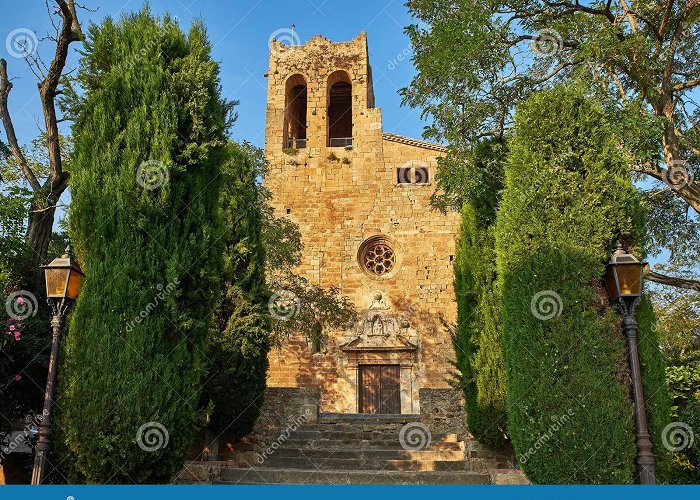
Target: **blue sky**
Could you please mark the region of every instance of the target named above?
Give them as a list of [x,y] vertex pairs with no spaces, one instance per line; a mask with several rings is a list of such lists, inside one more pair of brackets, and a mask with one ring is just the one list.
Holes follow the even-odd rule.
[[[238,109],[239,118],[232,132],[235,140],[247,140],[260,147],[264,145],[266,94],[266,80],[263,76],[267,69],[269,37],[277,30],[289,29],[293,22],[302,44],[318,33],[334,41],[348,41],[363,31],[367,31],[377,106],[382,108],[385,131],[420,138],[424,124],[420,119],[420,111],[400,106],[399,88],[407,86],[415,72],[410,59],[410,44],[402,29],[412,22],[404,6],[404,0],[181,0],[150,0],[151,10],[156,13],[169,12],[178,18],[183,26],[189,26],[193,19],[202,18],[206,24],[213,47],[213,56],[221,65],[221,81],[224,95],[240,102]],[[50,40],[40,40],[52,30],[44,0],[24,0],[4,9],[0,22],[0,56],[8,60],[8,73],[14,83],[9,105],[19,140],[24,143],[36,137],[43,122],[36,84],[38,80],[29,70],[25,61],[12,56],[5,42],[9,34],[18,29],[34,30],[39,39],[39,52],[48,63],[51,59],[55,44]],[[78,11],[85,29],[89,21],[98,22],[106,16],[118,18],[121,13],[141,9],[143,0],[80,0],[81,5],[99,9],[95,12]],[[69,68],[76,68],[78,58],[74,49],[69,62]]]
[[[421,120],[419,110],[401,106],[398,90],[408,85],[415,73],[410,57],[411,50],[408,38],[403,33],[404,27],[413,22],[404,5],[404,0],[150,0],[151,11],[161,14],[167,11],[178,18],[183,26],[188,27],[193,19],[202,18],[206,24],[213,47],[213,56],[221,65],[221,80],[224,96],[241,102],[237,109],[239,117],[232,131],[235,141],[247,140],[260,147],[264,145],[266,94],[266,79],[262,76],[267,70],[270,37],[273,33],[289,29],[293,23],[300,42],[304,43],[318,33],[334,41],[348,41],[363,31],[367,32],[377,106],[382,109],[384,131],[419,138],[426,123]],[[0,20],[0,56],[8,60],[8,73],[14,85],[8,101],[18,138],[24,145],[37,136],[43,121],[36,84],[38,80],[21,58],[13,57],[7,42],[14,30],[32,30],[39,38],[38,51],[46,62],[51,60],[55,46],[51,40],[41,40],[53,29],[43,0],[12,1],[13,8],[6,7]],[[144,0],[79,0],[83,4],[97,12],[78,11],[85,30],[90,22],[98,22],[107,16],[118,18],[122,13],[141,9]],[[73,45],[67,68],[74,69],[78,64],[77,43]],[[67,134],[69,125],[65,122],[62,127]],[[63,202],[70,196],[66,192]],[[0,0],[7,5],[10,0]]]

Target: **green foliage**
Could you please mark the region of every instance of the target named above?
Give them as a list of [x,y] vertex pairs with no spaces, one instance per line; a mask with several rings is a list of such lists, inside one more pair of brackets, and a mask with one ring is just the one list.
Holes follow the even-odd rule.
[[229,148],[231,157],[222,170],[222,189],[220,201],[220,210],[225,232],[223,240],[225,244],[221,303],[216,313],[216,331],[209,337],[207,352],[207,375],[204,387],[203,401],[213,403],[213,411],[210,418],[212,428],[217,435],[227,433],[241,436],[250,433],[259,414],[265,392],[268,363],[267,354],[270,347],[270,320],[267,308],[268,295],[265,280],[265,253],[261,237],[263,218],[263,201],[256,179],[258,173],[248,146],[244,148],[231,144]]
[[28,269],[22,268],[30,263],[28,256],[29,249],[25,241],[26,223],[27,215],[31,198],[31,191],[13,184],[2,185],[0,193],[0,284],[5,288],[11,287]]
[[694,434],[700,427],[700,397],[696,395],[680,408],[675,419],[687,427],[680,427],[678,423],[674,423],[666,435],[670,446],[678,447],[679,451],[673,453],[673,466],[669,482],[680,484],[691,484],[696,485],[700,480],[700,445],[695,434],[691,443],[689,430]]
[[3,308],[0,319],[0,400],[0,440],[10,429],[11,420],[23,420],[27,415],[39,413],[42,405],[48,358],[47,346],[50,341],[48,326],[50,312],[41,295],[29,286],[31,271],[31,254],[25,239],[27,215],[32,193],[14,183],[3,184],[0,194],[0,297]]
[[[580,87],[559,87],[536,94],[518,109],[506,170],[506,185],[498,213],[496,240],[499,285],[502,295],[503,345],[507,376],[508,429],[521,465],[531,481],[538,483],[631,483],[636,452],[629,389],[624,376],[628,360],[618,314],[605,305],[605,293],[599,282],[616,238],[621,234],[640,251],[644,241],[643,226],[645,212],[629,179],[627,159],[615,140],[613,130],[600,101]],[[659,368],[663,367],[658,349],[652,349],[652,314],[646,304],[640,307],[640,354],[647,397],[656,398],[649,410],[651,432],[657,438],[668,419],[669,404],[663,379],[659,380]],[[665,450],[655,445],[656,456],[662,456]]]
[[673,412],[677,413],[679,408],[688,404],[700,391],[700,363],[684,364],[677,366],[667,366],[666,373],[670,393],[674,403]]
[[[662,90],[700,77],[699,41],[697,32],[700,21],[698,6],[686,7],[686,2],[671,2],[651,1],[641,2],[632,8],[638,15],[625,15],[622,0],[610,0],[608,12],[601,2],[552,2],[544,9],[540,2],[504,0],[469,2],[458,0],[409,0],[406,6],[417,21],[405,30],[411,41],[417,74],[409,87],[402,90],[404,101],[423,110],[435,123],[425,131],[430,137],[443,139],[453,145],[477,141],[484,136],[499,136],[512,125],[512,109],[535,91],[563,80],[584,78],[599,88],[604,88],[629,111],[623,118],[631,123],[630,132],[645,131],[644,140],[659,156],[660,128],[647,135],[649,123],[656,121],[651,106],[659,103],[663,96]],[[692,124],[694,105],[691,99],[678,99],[677,127],[682,128],[689,145],[698,144],[698,127]],[[681,87],[680,94],[692,92],[693,84]],[[683,70],[674,72],[667,78],[664,71],[669,67]],[[657,28],[665,30],[660,39]]]
[[504,445],[506,424],[505,401],[506,395],[505,372],[501,348],[500,315],[500,303],[495,288],[495,265],[493,257],[494,243],[491,229],[477,226],[475,211],[471,205],[466,204],[462,213],[462,225],[455,258],[455,290],[458,309],[457,328],[453,337],[459,384],[464,392],[469,431],[477,440],[490,446],[499,447]]
[[[184,34],[172,18],[155,19],[146,8],[139,13],[126,15],[116,22],[109,18],[90,28],[78,77],[84,91],[75,105],[75,157],[71,175],[72,201],[68,227],[86,278],[70,322],[64,350],[59,408],[59,432],[73,473],[90,483],[162,482],[178,471],[199,423],[198,405],[206,336],[212,326],[212,304],[216,304],[222,252],[218,201],[221,165],[226,159],[226,136],[230,105],[221,99],[217,65],[212,59],[204,27],[198,21]],[[152,432],[168,437],[155,444]]]
[[662,349],[670,365],[692,364],[700,360],[700,294],[694,291],[658,287],[653,292],[653,300],[658,318],[658,330],[661,335],[661,343]]
[[453,337],[459,385],[464,392],[469,431],[480,442],[496,447],[504,446],[506,425],[505,402],[506,395],[505,374],[501,346],[500,313],[500,298],[496,289],[495,244],[493,233],[497,205],[502,187],[502,174],[504,151],[502,145],[494,141],[481,142],[467,157],[469,161],[463,167],[463,182],[460,188],[464,202],[460,235],[457,245],[454,267],[455,271],[455,288],[458,310],[457,327]]
[[[688,439],[689,434],[688,427],[693,434],[700,428],[700,363],[696,360],[667,367],[666,373],[670,391],[673,398],[673,416],[675,422],[665,434],[668,442],[672,446],[677,446],[679,449],[673,453],[673,467],[670,482],[684,484],[697,484],[700,480],[700,444],[695,440]],[[683,426],[688,426],[684,430]]]
[[[45,137],[42,135],[32,140],[27,146],[21,147],[22,152],[29,166],[38,179],[46,178],[49,174],[49,160]],[[0,152],[0,180],[6,182],[21,183],[26,182],[23,174],[13,155],[8,151],[9,154],[5,155]],[[62,167],[65,171],[70,171],[70,164],[73,151],[73,142],[71,136],[67,136],[59,135],[60,151],[61,155]]]
[[[700,81],[700,4],[654,0],[632,3],[619,0],[588,2],[537,2],[521,0],[464,1],[460,0],[409,0],[406,5],[416,22],[405,29],[410,39],[417,73],[410,86],[401,91],[404,103],[420,108],[432,124],[424,130],[427,137],[450,144],[448,156],[440,161],[436,178],[439,192],[434,201],[439,208],[462,209],[465,169],[470,149],[484,137],[502,138],[513,126],[513,108],[539,90],[557,84],[585,79],[591,89],[601,89],[612,104],[606,114],[616,125],[615,135],[638,169],[640,165],[663,166],[663,161],[685,162],[697,186],[700,175],[700,111],[694,96]],[[688,214],[688,200],[694,198],[645,174],[638,175],[646,180],[642,188],[651,207],[647,251],[670,262],[679,275],[696,274],[700,251],[700,223],[697,212]]]

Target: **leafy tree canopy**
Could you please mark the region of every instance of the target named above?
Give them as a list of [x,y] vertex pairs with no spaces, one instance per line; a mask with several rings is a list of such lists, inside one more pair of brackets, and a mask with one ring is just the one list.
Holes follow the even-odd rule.
[[629,168],[637,172],[652,206],[650,236],[655,250],[669,249],[670,262],[677,266],[682,259],[697,261],[700,229],[696,213],[700,210],[700,134],[697,89],[700,85],[700,3],[696,0],[479,0],[409,0],[406,5],[418,22],[405,29],[412,42],[417,76],[402,92],[404,103],[420,108],[435,122],[425,130],[425,136],[450,143],[450,152],[440,165],[434,202],[439,207],[460,209],[469,183],[464,167],[471,153],[470,145],[488,136],[503,140],[513,125],[513,108],[534,92],[564,80],[584,80],[608,99],[606,114],[614,124],[618,145],[629,158]]

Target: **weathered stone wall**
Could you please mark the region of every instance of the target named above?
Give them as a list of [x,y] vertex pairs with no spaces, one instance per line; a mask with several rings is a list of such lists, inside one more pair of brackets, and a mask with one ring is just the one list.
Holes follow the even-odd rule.
[[515,470],[515,461],[513,452],[511,447],[507,445],[504,449],[496,450],[477,442],[469,432],[466,424],[467,420],[463,395],[459,391],[452,389],[424,389],[420,389],[421,413],[421,422],[430,430],[431,434],[457,434],[465,444],[465,458],[470,464],[472,470],[476,472],[490,472],[500,474],[498,480],[493,479],[494,483],[499,482],[503,484],[519,484],[523,477]]
[[267,389],[259,417],[252,432],[243,438],[225,433],[219,436],[212,435],[202,431],[193,444],[187,460],[196,462],[211,460],[227,461],[240,466],[256,466],[285,441],[289,434],[304,424],[316,422],[319,408],[319,388],[298,387],[276,388]]
[[[350,330],[326,332],[327,340],[321,353],[314,355],[301,334],[270,354],[270,387],[318,387],[321,391],[321,412],[358,412],[357,389],[357,363],[401,363],[401,413],[419,413],[420,407],[419,388],[447,388],[446,378],[453,355],[449,334],[442,323],[455,321],[456,313],[452,284],[452,262],[459,223],[458,214],[442,215],[429,207],[438,156],[444,155],[444,148],[418,141],[382,133],[381,111],[373,106],[373,92],[368,57],[366,36],[362,34],[350,42],[332,43],[321,37],[315,37],[302,46],[285,47],[273,41],[270,56],[266,136],[266,157],[271,165],[265,181],[273,194],[273,205],[277,214],[286,216],[299,225],[304,246],[303,260],[297,271],[313,283],[327,287],[334,286],[351,299],[361,313],[369,308],[375,294],[381,293],[387,307],[381,314],[396,324],[407,321],[412,332],[417,332],[417,349],[409,356],[394,354],[357,356],[351,360],[341,347],[358,333]],[[326,146],[328,85],[336,79],[338,70],[346,72],[352,85],[353,144],[352,149]],[[307,145],[295,151],[284,150],[285,83],[300,74],[307,84]],[[370,275],[358,264],[358,252],[364,240],[377,235],[385,236],[395,252],[397,260],[393,271],[381,277]],[[399,184],[396,177],[398,168],[426,167],[429,173],[428,183]]]
[[428,389],[424,388],[420,390],[421,412],[421,422],[430,429],[431,433],[448,434],[458,434],[462,440],[466,440],[468,436],[466,421],[466,416],[463,396],[459,391],[452,389]]

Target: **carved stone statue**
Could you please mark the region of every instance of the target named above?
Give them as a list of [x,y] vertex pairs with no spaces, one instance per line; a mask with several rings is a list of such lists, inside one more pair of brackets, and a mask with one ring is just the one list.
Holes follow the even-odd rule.
[[372,319],[372,323],[371,336],[384,336],[385,331],[384,330],[384,324],[382,319],[378,314]]

